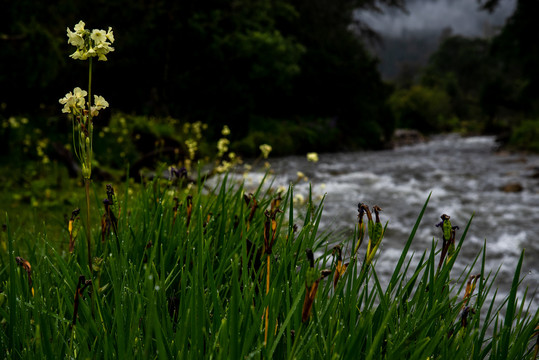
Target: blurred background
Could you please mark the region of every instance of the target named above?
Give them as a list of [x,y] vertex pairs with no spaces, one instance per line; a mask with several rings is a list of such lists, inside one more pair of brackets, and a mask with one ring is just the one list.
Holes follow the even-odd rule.
[[[3,0],[0,26],[0,116],[4,125],[0,148],[3,155],[10,150],[9,117],[23,115],[44,131],[59,131],[55,126],[65,127],[57,100],[76,86],[87,87],[87,63],[70,59],[72,47],[67,44],[66,29],[83,19],[87,28],[113,28],[117,41],[108,62],[99,62],[94,69],[94,91],[109,100],[111,112],[159,118],[170,117],[183,121],[200,121],[209,125],[208,136],[218,136],[223,123],[231,128],[236,151],[253,156],[262,141],[274,144],[274,156],[313,150],[320,151],[387,148],[395,128],[413,128],[426,134],[453,131],[496,134],[507,143],[531,150],[539,150],[539,142],[532,135],[537,133],[539,42],[533,19],[539,4],[531,0],[448,1],[442,0],[349,0],[167,1],[69,1]],[[111,120],[101,119],[104,127]]]

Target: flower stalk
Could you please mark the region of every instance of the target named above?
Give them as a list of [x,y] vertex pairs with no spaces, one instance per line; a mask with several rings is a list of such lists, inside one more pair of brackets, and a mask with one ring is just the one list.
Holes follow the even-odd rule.
[[460,227],[451,225],[450,216],[444,213],[441,217],[441,222],[436,225],[436,227],[442,227],[442,239],[443,241],[441,254],[440,259],[437,270],[437,274],[441,269],[445,259],[447,264],[454,254],[455,250],[455,243],[456,231]]
[[79,221],[79,217],[80,209],[78,208],[74,210],[73,209],[71,217],[68,223],[68,230],[70,238],[69,245],[69,252],[73,254],[76,239],[78,234]]
[[340,245],[338,245],[334,247],[333,252],[336,256],[336,267],[335,269],[333,282],[334,290],[337,288],[338,281],[342,276],[345,272],[349,264],[350,263],[343,264],[342,255],[342,250]]
[[91,273],[93,272],[91,252],[91,242],[90,219],[90,179],[84,179],[85,184],[86,202],[87,207],[86,208],[87,212],[86,213],[86,230],[87,246],[88,264],[90,272]]
[[76,47],[76,51],[69,56],[77,60],[88,60],[89,64],[88,75],[88,92],[78,87],[68,93],[58,102],[64,106],[61,112],[69,114],[73,117],[73,133],[74,151],[81,165],[81,172],[84,180],[86,197],[86,231],[89,272],[92,272],[90,213],[90,188],[93,153],[93,118],[97,116],[99,112],[110,105],[102,96],[94,95],[92,104],[92,91],[93,57],[97,57],[101,61],[107,61],[106,54],[115,50],[111,45],[115,40],[111,27],[108,31],[96,29],[91,30],[85,29],[85,23],[81,21],[74,26],[74,31],[67,28],[68,43]]
[[15,259],[17,264],[23,268],[27,273],[28,283],[32,296],[34,296],[34,292],[33,283],[31,275],[32,271],[30,263],[28,261],[21,257],[17,256]]
[[[267,266],[266,275],[266,297],[269,293],[270,287],[270,277],[271,259],[272,249],[276,236],[277,225],[276,218],[276,214],[281,210],[277,207],[270,211],[265,211],[266,220],[264,226],[264,252],[266,255],[266,262]],[[268,331],[269,317],[269,305],[267,305],[265,313],[265,338],[264,343],[267,344]]]
[[330,274],[332,272],[329,270],[324,270],[320,272],[314,266],[314,255],[311,249],[306,249],[306,253],[307,259],[309,263],[309,267],[307,270],[306,278],[305,282],[306,292],[302,309],[302,322],[307,323],[310,318],[312,309],[317,292],[320,281]]
[[363,218],[365,214],[365,208],[362,203],[358,203],[358,239],[354,249],[353,256],[354,257],[355,257],[357,252],[361,245],[363,241],[365,233],[365,223],[363,222]]
[[373,211],[375,214],[375,221],[373,221],[372,215],[367,205],[363,204],[361,206],[364,210],[367,215],[368,219],[368,234],[369,238],[366,255],[365,265],[368,266],[372,261],[381,243],[382,239],[384,235],[384,228],[381,223],[379,213],[382,209],[377,205],[373,206]]
[[78,310],[79,306],[80,298],[83,297],[83,293],[86,288],[92,284],[92,280],[87,280],[86,281],[85,276],[81,275],[78,282],[77,287],[74,298],[74,309],[72,323],[71,325],[73,328],[76,324],[77,319],[78,315]]

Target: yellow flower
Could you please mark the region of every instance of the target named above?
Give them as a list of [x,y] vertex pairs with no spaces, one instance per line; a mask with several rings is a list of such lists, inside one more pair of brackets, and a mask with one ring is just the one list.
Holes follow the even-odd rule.
[[107,32],[106,35],[107,39],[112,43],[114,43],[115,40],[114,37],[112,30],[112,29],[113,28],[109,27]]
[[313,162],[318,162],[319,158],[318,159],[318,154],[315,152],[309,152],[311,153],[307,153],[307,160]]
[[85,97],[87,96],[87,92],[78,87],[76,87],[73,92],[73,95],[76,100],[76,104],[79,108],[84,109],[85,107]]
[[75,31],[71,31],[68,27],[67,29],[68,43],[76,47],[77,49],[74,53],[70,55],[71,58],[79,60],[85,60],[89,57],[98,57],[98,60],[105,61],[107,60],[106,54],[115,50],[110,46],[114,41],[114,36],[111,28],[109,27],[108,31],[98,29],[86,30],[84,22],[80,21],[74,28]]
[[220,165],[215,168],[216,172],[218,173],[222,173],[227,171],[232,167],[232,163],[227,161],[223,161]]
[[64,105],[64,108],[62,110],[63,113],[68,113],[79,112],[85,109],[85,97],[88,93],[78,87],[74,89],[73,93],[71,92],[67,93],[64,98],[60,99],[59,103]]
[[196,122],[191,124],[192,133],[195,135],[196,139],[200,140],[202,137],[202,132],[201,130],[203,126],[202,122],[198,121]]
[[83,33],[85,31],[84,26],[85,28],[85,23],[81,20],[80,19],[79,23],[74,26],[74,28],[75,32],[79,33]]
[[98,111],[108,107],[110,105],[109,104],[102,96],[94,95],[94,105],[93,105],[91,110],[92,114],[92,116],[96,116],[98,115]]
[[90,49],[94,51],[96,55],[97,53],[98,59],[98,60],[102,61],[106,61],[108,59],[105,55],[109,53],[110,52],[114,51],[114,48],[110,46],[111,45],[107,42],[104,42],[97,44],[94,49]]
[[71,113],[71,108],[73,104],[74,106],[75,101],[73,97],[73,96],[72,92],[68,92],[63,98],[59,99],[59,103],[65,106],[64,107],[62,110],[63,113]]
[[85,60],[89,57],[88,56],[87,52],[83,51],[79,49],[74,52],[74,53],[70,55],[70,57],[76,60]]
[[78,48],[80,48],[84,46],[84,40],[80,33],[74,32],[73,32],[68,28],[67,27],[68,44],[70,44],[77,47]]
[[105,30],[93,29],[91,35],[90,34],[91,39],[95,41],[96,44],[100,44],[107,41],[107,38]]
[[9,121],[10,126],[13,128],[18,128],[20,126],[19,123],[15,117],[10,117],[8,121]]
[[190,123],[186,122],[187,123],[183,124],[183,131],[186,135],[189,132],[191,125]]
[[224,126],[221,133],[222,133],[223,136],[226,136],[230,134],[230,130],[228,126],[226,125],[224,125]]
[[225,138],[220,138],[222,139],[219,139],[217,144],[218,152],[218,156],[222,156],[224,153],[228,151],[228,146],[230,142],[229,140]]
[[259,147],[262,153],[263,158],[266,159],[268,158],[269,154],[272,150],[272,147],[270,145],[266,144],[263,144]]
[[189,158],[192,160],[194,159],[196,151],[198,150],[198,144],[196,140],[192,139],[187,139],[185,142],[189,154]]

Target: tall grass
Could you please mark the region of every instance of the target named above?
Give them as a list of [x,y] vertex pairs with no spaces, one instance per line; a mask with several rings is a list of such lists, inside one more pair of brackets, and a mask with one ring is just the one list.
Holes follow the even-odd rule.
[[[516,266],[512,289],[507,298],[497,303],[494,282],[497,274],[485,270],[486,248],[476,257],[480,269],[475,292],[472,283],[466,288],[472,270],[457,275],[451,271],[465,242],[468,225],[463,231],[453,256],[437,271],[440,253],[435,241],[423,254],[412,254],[409,250],[427,208],[428,200],[420,211],[387,285],[382,286],[376,271],[376,257],[371,264],[364,262],[366,246],[360,247],[356,256],[349,257],[360,234],[341,242],[343,262],[350,262],[347,268],[337,261],[332,236],[320,236],[318,231],[323,205],[309,201],[304,209],[294,209],[293,186],[282,197],[278,212],[265,213],[278,196],[261,185],[251,194],[241,185],[232,184],[225,176],[215,189],[206,192],[200,178],[187,197],[186,189],[156,178],[132,199],[126,193],[117,195],[120,200],[117,226],[107,228],[104,243],[98,230],[93,228],[94,259],[92,275],[86,265],[85,238],[76,239],[74,252],[61,251],[47,235],[11,231],[8,218],[1,240],[8,251],[2,258],[0,273],[0,353],[7,358],[148,359],[201,358],[221,359],[278,358],[317,359],[350,358],[373,359],[511,359],[534,358],[535,329],[539,320],[539,312],[530,313],[524,298],[517,298],[522,257]],[[264,244],[265,233],[272,214],[276,236],[270,252]],[[336,284],[332,276],[338,264],[341,274]],[[319,256],[310,264],[306,255],[310,251]],[[304,311],[306,301],[313,301],[309,313]]]

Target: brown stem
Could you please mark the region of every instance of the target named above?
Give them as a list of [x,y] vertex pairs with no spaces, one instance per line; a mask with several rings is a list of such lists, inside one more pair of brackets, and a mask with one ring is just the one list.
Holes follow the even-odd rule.
[[90,275],[93,271],[92,265],[91,250],[91,242],[90,221],[90,179],[85,179],[86,202],[87,207],[86,228],[87,247],[88,255],[88,263],[90,271]]
[[[270,283],[270,255],[267,255],[267,267],[266,288],[266,295],[270,294],[269,293]],[[264,344],[267,344],[268,331],[269,315],[269,304],[266,308],[265,321],[265,339]]]

